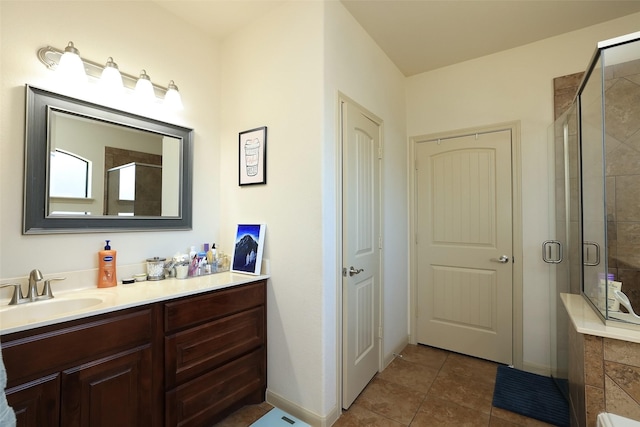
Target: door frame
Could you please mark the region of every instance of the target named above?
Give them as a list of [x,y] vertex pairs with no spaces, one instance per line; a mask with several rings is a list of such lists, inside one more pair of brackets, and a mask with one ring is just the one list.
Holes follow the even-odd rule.
[[[343,180],[342,174],[343,160],[343,114],[342,103],[350,104],[357,108],[378,126],[380,142],[382,149],[382,156],[380,160],[379,183],[379,203],[380,235],[383,236],[384,226],[384,193],[383,189],[384,175],[384,125],[383,120],[355,101],[338,90],[337,99],[336,162],[336,261],[336,356],[337,375],[336,379],[337,413],[342,414],[343,349],[343,279],[342,275],[343,261]],[[383,317],[384,309],[384,246],[380,251],[379,262],[379,271],[378,322],[379,338],[378,373],[384,369],[384,336],[382,332],[384,328],[384,321]]]
[[410,334],[409,341],[413,344],[417,344],[417,312],[418,308],[417,287],[417,252],[416,247],[417,229],[416,206],[416,161],[415,150],[417,144],[428,140],[449,139],[459,137],[506,130],[511,131],[512,219],[513,256],[515,260],[513,264],[513,277],[512,324],[513,328],[512,341],[513,367],[523,369],[523,255],[521,181],[521,152],[520,121],[502,123],[437,133],[414,136],[409,138],[409,165],[408,169],[409,179],[409,262],[410,302],[409,306],[410,318]]

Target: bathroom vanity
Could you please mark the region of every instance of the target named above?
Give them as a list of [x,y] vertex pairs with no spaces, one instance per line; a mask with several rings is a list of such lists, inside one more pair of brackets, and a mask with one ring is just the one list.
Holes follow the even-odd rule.
[[266,276],[252,277],[224,273],[200,278],[123,285],[105,290],[114,294],[109,307],[101,307],[98,314],[88,310],[70,320],[52,321],[47,325],[30,328],[12,328],[6,335],[0,324],[2,353],[8,377],[7,398],[18,419],[18,425],[35,426],[142,426],[209,426],[245,404],[264,402],[266,387]]

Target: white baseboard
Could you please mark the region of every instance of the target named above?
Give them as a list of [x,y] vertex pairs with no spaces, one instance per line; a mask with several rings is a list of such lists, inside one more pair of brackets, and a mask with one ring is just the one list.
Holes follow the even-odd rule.
[[401,342],[393,349],[391,353],[384,356],[383,365],[383,369],[385,369],[393,360],[396,356],[394,356],[400,354],[405,347],[409,344],[409,336],[407,336],[406,339]]
[[266,395],[266,401],[270,404],[315,427],[329,427],[335,423],[341,414],[341,410],[337,407],[326,416],[322,417],[288,400],[277,394],[267,390]]

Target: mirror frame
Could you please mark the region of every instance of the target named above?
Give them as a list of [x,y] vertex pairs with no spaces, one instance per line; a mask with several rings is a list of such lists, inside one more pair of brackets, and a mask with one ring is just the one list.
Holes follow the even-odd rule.
[[[77,233],[143,231],[191,230],[192,226],[192,203],[193,129],[167,123],[85,101],[26,85],[26,113],[25,148],[23,234]],[[76,115],[131,128],[138,129],[177,138],[182,140],[179,207],[181,214],[177,217],[111,217],[107,216],[83,217],[47,217],[49,148],[48,139],[48,107],[54,107]]]

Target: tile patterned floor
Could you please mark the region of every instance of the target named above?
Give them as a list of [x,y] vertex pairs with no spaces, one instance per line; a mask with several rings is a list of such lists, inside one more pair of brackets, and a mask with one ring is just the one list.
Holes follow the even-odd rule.
[[[382,372],[377,374],[348,410],[344,412],[333,427],[400,427],[463,426],[507,427],[522,426],[533,427],[550,426],[545,423],[491,406],[497,366],[498,364],[421,345],[409,345],[402,351],[402,357],[397,358]],[[272,408],[268,403],[243,407],[215,427],[246,427]]]

